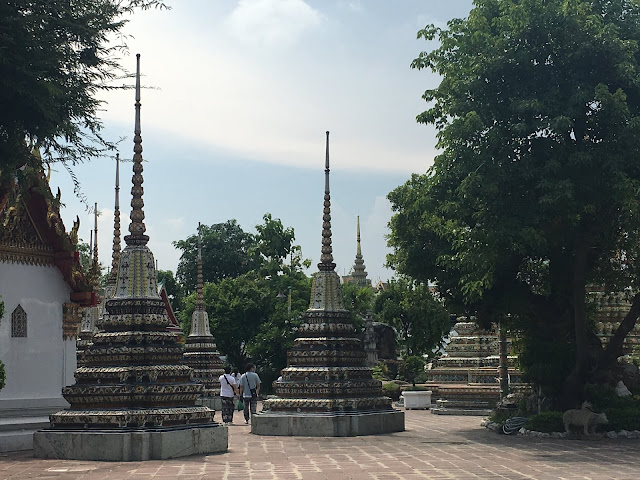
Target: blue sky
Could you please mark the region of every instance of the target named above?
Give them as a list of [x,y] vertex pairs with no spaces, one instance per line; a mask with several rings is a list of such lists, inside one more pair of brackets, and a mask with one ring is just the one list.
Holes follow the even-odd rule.
[[[345,0],[183,0],[171,2],[173,10],[139,12],[127,26],[129,52],[121,62],[133,72],[136,52],[141,54],[142,86],[151,87],[142,91],[142,126],[146,223],[152,249],[161,269],[175,270],[180,256],[170,243],[194,233],[198,222],[213,224],[236,218],[244,229],[252,232],[267,211],[294,228],[305,257],[317,264],[320,255],[325,131],[330,129],[332,214],[334,257],[341,275],[350,271],[355,255],[356,216],[360,214],[364,260],[371,280],[388,279],[393,273],[385,268],[387,223],[392,213],[386,194],[407,180],[411,173],[424,173],[436,155],[434,129],[415,123],[415,116],[426,108],[420,94],[439,83],[435,74],[409,69],[411,60],[430,45],[416,38],[416,32],[430,22],[442,26],[451,18],[467,16],[472,0],[431,1]],[[115,164],[114,159],[101,159],[75,167],[85,197],[100,208],[99,247],[101,263],[110,265]],[[120,146],[121,158],[132,158],[133,91],[105,93],[102,115],[107,139],[127,137]],[[63,217],[68,228],[77,214],[81,218],[80,237],[87,240],[94,221],[74,194],[68,174],[58,167],[52,176],[52,187],[62,189]],[[130,199],[131,163],[121,164],[121,210],[126,233]]]

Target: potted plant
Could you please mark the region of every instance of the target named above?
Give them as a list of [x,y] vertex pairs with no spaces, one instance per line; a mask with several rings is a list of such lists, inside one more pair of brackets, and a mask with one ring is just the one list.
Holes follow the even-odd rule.
[[402,374],[406,381],[410,381],[413,386],[402,393],[405,409],[427,409],[431,407],[431,397],[432,391],[421,388],[416,386],[416,377],[424,371],[425,363],[424,359],[420,356],[406,356],[402,369]]

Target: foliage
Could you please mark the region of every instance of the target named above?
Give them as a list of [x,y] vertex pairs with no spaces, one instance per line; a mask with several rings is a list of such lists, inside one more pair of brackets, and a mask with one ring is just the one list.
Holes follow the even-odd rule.
[[426,284],[414,282],[404,278],[390,280],[386,290],[376,296],[374,304],[374,311],[382,321],[396,328],[400,336],[401,343],[407,356],[420,355],[429,352],[439,345],[444,337],[450,330],[449,315],[439,302],[434,298]]
[[404,359],[400,367],[399,372],[400,378],[405,381],[411,382],[415,389],[416,383],[416,378],[420,373],[424,372],[425,362],[421,356],[414,356],[409,356]]
[[[246,273],[253,269],[255,266],[248,252],[256,246],[256,240],[253,234],[245,232],[234,218],[225,222],[211,225],[201,225],[203,277],[204,283],[217,282],[223,279],[237,277]],[[173,242],[174,247],[182,251],[176,273],[176,278],[187,294],[195,291],[197,280],[197,253],[198,237],[197,232],[186,239]]]
[[[102,124],[98,116],[103,100],[99,100],[100,92],[119,87],[113,83],[125,75],[118,61],[118,55],[126,50],[126,39],[120,32],[135,9],[165,6],[159,0],[91,0],[80,2],[57,0],[30,2],[11,0],[0,3],[0,124],[0,157],[3,161],[0,171],[0,185],[12,180],[19,167],[23,167],[17,180],[41,171],[43,159],[47,163],[61,161],[77,183],[70,166],[80,162],[103,154],[115,145],[101,137]],[[34,147],[43,154],[33,153]]]
[[563,418],[563,412],[559,411],[546,411],[539,414],[534,415],[530,417],[524,427],[525,429],[535,431],[548,433],[555,432],[565,432],[562,416]]
[[183,307],[184,296],[182,291],[182,287],[175,278],[172,271],[168,270],[157,270],[158,283],[164,285],[169,300],[174,313],[180,311]]
[[397,401],[399,400],[401,394],[401,390],[399,385],[393,382],[387,382],[382,385],[382,390],[384,395],[390,397],[392,400]]
[[[627,286],[638,288],[638,234],[640,230],[640,170],[638,166],[640,123],[640,50],[640,4],[631,0],[477,0],[467,19],[450,20],[445,30],[429,26],[417,33],[421,38],[440,41],[436,50],[421,53],[412,63],[413,68],[433,70],[443,79],[437,88],[427,90],[422,97],[430,104],[417,120],[438,128],[438,146],[442,151],[427,174],[416,175],[388,195],[394,211],[389,242],[394,250],[388,261],[400,272],[420,281],[436,280],[439,293],[448,302],[465,304],[485,324],[509,317],[525,324],[537,318],[538,326],[522,329],[525,350],[554,340],[563,346],[555,354],[570,350],[576,353],[562,387],[565,394],[579,394],[591,365],[598,365],[602,349],[593,345],[585,312],[585,286],[589,281],[606,285],[607,291],[620,291]],[[612,359],[635,317],[621,325],[623,336],[608,344]],[[541,359],[542,350],[533,354]]]
[[[215,282],[206,283],[204,289],[205,306],[209,315],[211,331],[215,337],[219,351],[227,357],[227,362],[240,368],[250,359],[254,362],[264,384],[263,391],[268,393],[272,383],[286,365],[286,351],[291,347],[302,313],[308,308],[310,295],[310,280],[301,270],[307,261],[302,259],[300,247],[294,244],[295,237],[293,228],[285,228],[279,219],[275,219],[269,214],[264,214],[264,223],[256,227],[258,233],[254,235],[244,233],[234,220],[219,225],[231,227],[238,237],[246,240],[242,248],[232,252],[232,256],[243,260],[237,264],[253,267],[250,271],[239,275],[230,275]],[[197,296],[193,293],[184,300],[184,309],[179,313],[184,332],[190,330],[191,318]],[[194,252],[189,250],[196,248],[197,237],[195,235],[180,243],[185,249],[182,257],[187,260]],[[205,236],[203,227],[203,265],[205,262]],[[286,264],[287,256],[291,260]]]
[[585,385],[585,396],[587,400],[592,406],[594,410],[599,412],[608,409],[615,409],[619,410],[634,409],[640,411],[640,401],[632,396],[623,397],[618,396],[614,388],[608,385],[590,384]]
[[362,331],[364,327],[365,317],[373,311],[373,304],[375,296],[374,290],[369,287],[363,287],[350,283],[341,284],[344,303],[345,308],[350,312],[352,321],[357,331]]
[[380,362],[375,366],[374,366],[372,370],[372,374],[373,378],[380,380],[389,379],[389,370],[386,364],[382,362]]
[[631,431],[636,430],[640,430],[640,407],[629,407],[625,408],[605,408],[604,411],[609,422],[606,426],[607,430],[619,431],[624,430]]

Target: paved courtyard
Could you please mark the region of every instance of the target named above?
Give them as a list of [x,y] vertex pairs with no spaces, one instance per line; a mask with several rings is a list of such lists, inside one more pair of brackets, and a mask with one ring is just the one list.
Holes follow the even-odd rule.
[[193,480],[206,478],[228,480],[307,479],[311,480],[368,479],[554,479],[592,479],[597,480],[620,479],[637,480],[640,476],[640,440],[569,440],[497,435],[480,426],[480,417],[437,416],[425,411],[406,411],[406,432],[377,436],[342,438],[275,437],[259,437],[249,434],[249,428],[236,413],[235,421],[243,424],[230,427],[229,453],[189,457],[168,461],[157,461],[118,463],[33,459],[30,452],[0,454],[0,479],[78,479],[87,480],[110,479],[166,479]]

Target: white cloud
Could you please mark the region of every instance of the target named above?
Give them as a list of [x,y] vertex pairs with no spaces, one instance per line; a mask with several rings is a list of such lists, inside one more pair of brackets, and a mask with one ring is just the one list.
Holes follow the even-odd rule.
[[291,45],[302,33],[320,25],[324,18],[322,14],[301,0],[240,0],[237,6],[225,20],[225,25],[232,36],[241,41],[271,46]]

